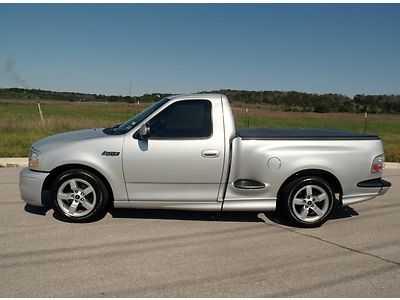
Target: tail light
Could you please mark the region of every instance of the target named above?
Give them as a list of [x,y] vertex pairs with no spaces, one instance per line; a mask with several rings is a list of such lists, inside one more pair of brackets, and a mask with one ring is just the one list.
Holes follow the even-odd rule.
[[379,154],[381,155],[376,156],[373,161],[372,163],[371,170],[372,173],[377,173],[382,171],[384,167],[384,154]]

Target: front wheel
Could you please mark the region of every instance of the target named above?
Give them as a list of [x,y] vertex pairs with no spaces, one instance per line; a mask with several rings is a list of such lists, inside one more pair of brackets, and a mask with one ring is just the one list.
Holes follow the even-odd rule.
[[88,171],[79,169],[72,169],[61,174],[57,177],[52,186],[50,192],[54,210],[57,216],[64,220],[72,222],[88,222],[97,220],[104,216],[105,211],[108,200],[108,192],[102,180],[92,173]]
[[284,187],[280,196],[279,203],[279,208],[284,217],[291,223],[297,226],[304,227],[317,227],[323,224],[328,219],[333,207],[335,198],[331,187],[326,181],[318,177],[303,177],[294,180]]

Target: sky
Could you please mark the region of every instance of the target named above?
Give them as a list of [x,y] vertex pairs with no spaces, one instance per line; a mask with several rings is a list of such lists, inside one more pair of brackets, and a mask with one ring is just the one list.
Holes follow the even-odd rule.
[[340,93],[351,97],[357,94],[400,94],[400,4],[178,4],[0,4],[0,88],[20,87],[59,91],[83,92],[110,95],[141,95],[145,93],[187,93],[223,89],[300,91],[316,93]]

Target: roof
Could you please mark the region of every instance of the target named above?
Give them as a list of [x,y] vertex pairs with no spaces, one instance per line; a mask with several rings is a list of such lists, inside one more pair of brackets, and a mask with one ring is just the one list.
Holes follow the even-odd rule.
[[174,95],[167,97],[170,99],[181,99],[179,98],[186,99],[222,99],[220,98],[224,95],[220,94],[181,94],[179,95]]

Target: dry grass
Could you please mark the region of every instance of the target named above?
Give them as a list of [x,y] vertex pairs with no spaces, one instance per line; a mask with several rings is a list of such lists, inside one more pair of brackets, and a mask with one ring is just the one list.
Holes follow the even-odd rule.
[[[41,124],[38,114],[36,103],[32,101],[7,100],[0,102],[0,157],[8,157],[27,156],[31,144],[35,141],[46,136],[66,131],[98,127],[106,127],[121,123],[145,108],[149,104],[107,103],[85,103],[50,101],[42,102],[42,108],[45,119],[45,125]],[[363,114],[337,113],[325,114],[275,111],[276,107],[254,104],[247,104],[235,103],[233,109],[236,122],[238,127],[245,127],[247,123],[246,118],[245,107],[249,107],[249,127],[291,128],[329,128],[349,130],[363,132],[365,127],[365,119]],[[367,132],[381,136],[384,143],[387,161],[393,161],[400,162],[400,115],[370,115],[367,119]]]

